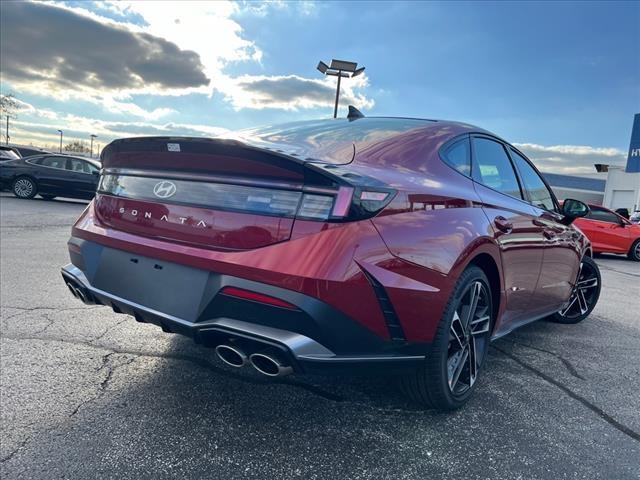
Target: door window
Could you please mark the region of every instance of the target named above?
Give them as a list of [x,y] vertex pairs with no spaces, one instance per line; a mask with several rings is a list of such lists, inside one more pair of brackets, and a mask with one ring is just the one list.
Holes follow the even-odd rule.
[[592,207],[591,211],[586,217],[590,219],[611,223],[620,224],[621,222],[618,216],[613,213],[606,210],[595,208]]
[[528,195],[530,202],[537,207],[551,211],[555,211],[556,209],[553,196],[540,176],[525,158],[518,154],[515,150],[511,149],[511,156],[520,174],[523,186]]
[[90,164],[82,160],[77,159],[73,158],[69,158],[69,169],[75,172],[81,173],[85,173],[90,174],[91,172]]
[[484,138],[473,138],[473,178],[478,182],[502,193],[521,199],[523,198],[514,169],[508,156],[502,144],[492,140]]
[[65,157],[44,157],[39,164],[47,167],[61,169],[65,169],[67,160]]

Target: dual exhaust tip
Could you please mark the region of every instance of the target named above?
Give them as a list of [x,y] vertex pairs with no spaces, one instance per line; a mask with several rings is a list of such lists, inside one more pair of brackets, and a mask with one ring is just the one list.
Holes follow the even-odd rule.
[[217,356],[226,364],[236,368],[244,367],[245,365],[249,364],[259,372],[264,375],[271,377],[280,377],[293,373],[293,368],[277,356],[270,353],[271,352],[255,353],[247,356],[242,350],[234,346],[222,344],[217,346],[215,349]]
[[79,299],[84,303],[90,303],[87,295],[83,290],[82,288],[78,287],[75,286],[71,281],[67,281],[66,284],[70,291],[74,296],[75,297]]

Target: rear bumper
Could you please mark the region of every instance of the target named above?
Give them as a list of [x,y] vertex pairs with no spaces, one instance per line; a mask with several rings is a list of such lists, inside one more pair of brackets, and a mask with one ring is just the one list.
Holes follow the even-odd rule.
[[[274,348],[290,362],[295,371],[303,373],[387,373],[403,371],[421,364],[428,352],[429,344],[413,344],[381,339],[355,321],[316,298],[298,292],[240,278],[157,260],[106,247],[93,242],[72,238],[69,243],[72,263],[62,268],[63,278],[74,294],[86,303],[110,306],[115,312],[132,315],[136,320],[161,326],[163,330],[188,336],[198,343],[213,346],[228,342],[240,343],[248,353]],[[286,311],[280,308],[227,297],[219,292],[226,286],[233,286],[280,298],[298,307],[299,311]]]

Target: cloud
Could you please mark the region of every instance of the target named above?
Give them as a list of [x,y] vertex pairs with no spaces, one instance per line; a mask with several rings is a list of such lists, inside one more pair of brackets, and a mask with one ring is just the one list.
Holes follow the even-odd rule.
[[279,11],[288,11],[303,16],[313,16],[317,14],[319,6],[316,2],[307,0],[288,1],[284,0],[274,0],[257,2],[250,0],[240,0],[238,3],[242,11],[258,17],[265,17],[274,10]]
[[107,121],[70,114],[66,114],[34,108],[24,110],[26,119],[20,116],[11,123],[11,138],[13,142],[20,144],[32,144],[43,146],[56,143],[58,138],[57,130],[61,125],[64,132],[64,138],[70,140],[87,140],[91,134],[98,135],[98,141],[103,145],[115,139],[136,136],[182,136],[211,137],[227,132],[227,129],[208,125],[189,124],[176,122],[168,122],[163,124],[143,122],[125,122]]
[[208,85],[209,81],[197,53],[179,48],[175,43],[151,34],[126,28],[113,22],[97,20],[70,10],[42,3],[22,2],[2,2],[1,21],[2,38],[0,54],[0,69],[3,74],[3,79],[20,89],[37,93],[60,94],[64,97],[72,95],[103,95],[112,92],[161,92],[165,90],[195,88]]
[[[4,80],[19,92],[27,92],[62,99],[81,99],[101,106],[111,112],[155,121],[177,112],[168,108],[145,109],[134,103],[133,95],[143,93],[155,95],[220,94],[237,109],[260,109],[269,108],[289,110],[332,106],[335,89],[335,79],[307,78],[295,75],[282,76],[244,75],[236,78],[224,72],[231,63],[245,62],[260,64],[263,53],[256,43],[248,39],[237,19],[242,14],[259,15],[278,10],[301,16],[315,13],[315,3],[306,2],[293,4],[286,2],[257,3],[207,2],[181,2],[178,9],[174,2],[136,1],[119,1],[96,4],[91,2],[59,4],[2,2],[2,46],[0,62]],[[374,102],[361,92],[367,85],[365,75],[342,83],[342,99],[361,108],[371,108]]]
[[616,148],[604,148],[575,145],[564,145],[546,146],[530,143],[515,143],[513,144],[529,157],[541,171],[550,173],[575,174],[595,173],[594,163],[623,165],[626,160],[626,153]]
[[[303,108],[312,108],[333,106],[335,96],[335,79],[310,79],[295,75],[281,76],[256,76],[244,75],[222,86],[222,90],[236,109],[247,108],[259,109],[272,108],[287,110],[295,110]],[[342,104],[353,104],[360,108],[371,108],[375,102],[361,94],[355,93],[354,89],[368,84],[365,76],[347,80],[353,85],[342,84],[341,99]]]

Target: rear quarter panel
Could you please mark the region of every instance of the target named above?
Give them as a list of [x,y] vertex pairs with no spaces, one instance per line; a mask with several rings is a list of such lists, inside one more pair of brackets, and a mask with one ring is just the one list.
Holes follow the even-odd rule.
[[440,319],[459,275],[476,256],[482,253],[490,255],[501,272],[500,254],[494,239],[494,232],[485,215],[471,180],[445,164],[440,158],[438,152],[441,146],[453,137],[449,131],[449,135],[421,138],[416,135],[409,135],[399,143],[363,152],[360,156],[367,156],[366,161],[360,157],[366,167],[360,167],[361,173],[370,175],[397,189],[398,193],[391,204],[372,221],[395,260],[380,264],[386,271],[413,280],[414,284],[403,284],[380,272],[375,276],[387,290],[408,338],[413,340],[432,341]]

